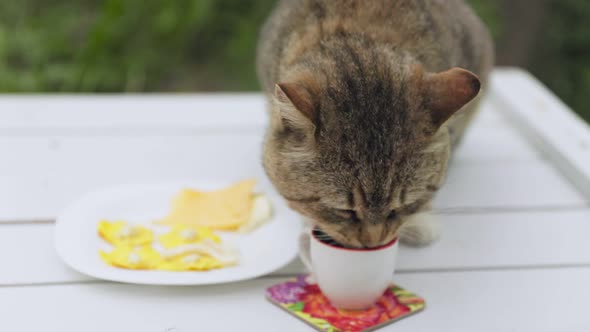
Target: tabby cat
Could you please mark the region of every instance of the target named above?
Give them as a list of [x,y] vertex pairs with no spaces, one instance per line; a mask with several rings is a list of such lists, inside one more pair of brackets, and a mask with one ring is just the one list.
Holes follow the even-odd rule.
[[270,122],[264,142],[263,163],[268,176],[289,205],[339,243],[351,247],[374,247],[388,242],[399,235],[403,242],[413,245],[425,245],[437,239],[439,228],[430,214],[432,198],[444,182],[451,153],[476,110],[480,87],[485,89],[493,61],[493,45],[488,30],[463,0],[280,0],[262,30],[258,51],[258,75],[269,100]]

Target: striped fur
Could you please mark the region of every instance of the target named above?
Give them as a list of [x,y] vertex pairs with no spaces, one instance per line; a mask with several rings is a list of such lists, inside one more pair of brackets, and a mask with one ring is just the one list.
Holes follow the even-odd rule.
[[[312,220],[334,239],[347,246],[364,247],[382,244],[397,235],[402,224],[427,207],[444,180],[452,147],[458,142],[475,110],[477,100],[460,109],[478,93],[481,83],[484,89],[493,63],[493,46],[487,30],[462,0],[281,0],[262,29],[258,53],[258,72],[261,83],[268,96],[271,122],[265,138],[263,160],[268,177],[293,208]],[[446,71],[458,66],[470,71]]]

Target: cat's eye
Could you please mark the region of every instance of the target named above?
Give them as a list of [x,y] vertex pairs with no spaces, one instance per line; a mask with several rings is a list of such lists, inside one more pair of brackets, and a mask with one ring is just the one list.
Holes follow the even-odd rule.
[[390,220],[395,220],[397,217],[397,211],[395,210],[391,210],[389,214],[388,215],[387,219]]
[[358,218],[356,213],[354,210],[346,209],[336,209],[335,208],[334,213],[340,217],[347,219],[350,219],[354,221],[358,220]]

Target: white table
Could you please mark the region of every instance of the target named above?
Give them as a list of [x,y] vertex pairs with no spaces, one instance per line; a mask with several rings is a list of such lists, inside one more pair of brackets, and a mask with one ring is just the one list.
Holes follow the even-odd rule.
[[[258,163],[261,139],[266,119],[263,96],[256,94],[210,95],[149,95],[119,96],[24,95],[0,97],[0,299],[0,331],[157,331],[310,331],[308,327],[265,301],[263,289],[303,270],[298,260],[269,276],[241,283],[201,287],[149,287],[118,284],[95,280],[72,271],[60,262],[53,248],[53,219],[70,200],[85,192],[106,185],[227,172],[246,175],[260,171]],[[447,183],[436,201],[436,210],[445,225],[441,241],[425,249],[402,248],[395,281],[427,298],[427,311],[387,327],[381,331],[568,331],[590,331],[590,240],[590,129],[527,73],[512,69],[496,70],[486,103],[458,152]]]

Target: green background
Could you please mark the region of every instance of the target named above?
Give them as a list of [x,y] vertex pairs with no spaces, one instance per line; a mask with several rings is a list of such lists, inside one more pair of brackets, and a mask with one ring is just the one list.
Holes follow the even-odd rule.
[[[276,0],[108,0],[104,1],[90,0],[67,1],[63,0],[21,0],[0,2],[0,92],[176,92],[199,91],[252,91],[258,89],[254,68],[255,47],[259,27]],[[590,1],[568,0],[548,0],[544,27],[532,45],[534,55],[523,65],[546,84],[586,119],[590,119],[590,108],[584,99],[590,90],[590,23]],[[510,33],[495,0],[470,0],[472,4],[491,28],[499,45]]]

